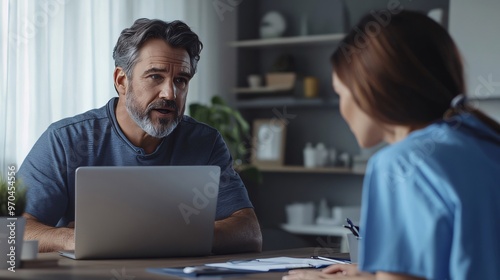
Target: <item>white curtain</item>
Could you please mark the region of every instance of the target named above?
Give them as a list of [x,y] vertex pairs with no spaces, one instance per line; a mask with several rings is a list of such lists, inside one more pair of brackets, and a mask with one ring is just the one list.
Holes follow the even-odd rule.
[[[203,39],[204,35],[198,32],[201,28],[208,29],[200,20],[201,9],[208,6],[204,0],[88,0],[2,0],[0,6],[0,129],[0,174],[6,174],[8,165],[19,166],[37,139],[52,122],[81,113],[90,109],[103,106],[111,97],[116,96],[112,81],[114,62],[112,58],[112,50],[121,31],[132,24],[135,19],[143,17],[162,19],[168,21],[176,19],[185,20]],[[189,101],[200,101],[201,95],[198,89],[205,88],[196,76],[202,75],[200,69],[190,85]],[[205,45],[205,55],[213,49],[220,53],[220,48]],[[210,18],[217,17],[217,13],[212,9]],[[210,100],[210,96],[203,95],[202,101]],[[206,71],[217,72],[212,68]],[[221,27],[214,24],[213,28]]]

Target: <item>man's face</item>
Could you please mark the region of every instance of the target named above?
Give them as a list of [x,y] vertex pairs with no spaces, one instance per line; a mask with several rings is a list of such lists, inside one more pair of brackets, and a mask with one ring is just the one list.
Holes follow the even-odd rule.
[[132,76],[129,81],[126,93],[126,108],[131,118],[148,134],[156,138],[161,138],[165,137],[171,133],[180,121],[185,111],[185,105],[189,82],[191,78],[191,72],[190,59],[186,50],[172,47],[162,40],[158,39],[152,39],[145,42],[139,52],[138,60],[132,72]]

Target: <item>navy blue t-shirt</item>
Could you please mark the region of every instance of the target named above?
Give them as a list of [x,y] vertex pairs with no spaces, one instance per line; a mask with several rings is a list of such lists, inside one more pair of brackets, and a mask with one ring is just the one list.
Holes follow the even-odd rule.
[[81,166],[142,166],[175,165],[215,165],[221,167],[221,173],[216,215],[217,220],[223,219],[240,209],[252,207],[246,189],[239,176],[232,167],[232,159],[226,145],[218,131],[185,115],[171,134],[163,139],[161,143],[153,153],[147,155],[143,149],[133,145],[122,132],[116,120],[115,109],[118,98],[113,98],[103,108],[91,110],[82,114],[53,123],[39,138],[19,169],[19,177],[28,189],[28,198],[26,212],[37,218],[40,222],[52,226],[65,226],[74,220],[75,198],[75,170]]

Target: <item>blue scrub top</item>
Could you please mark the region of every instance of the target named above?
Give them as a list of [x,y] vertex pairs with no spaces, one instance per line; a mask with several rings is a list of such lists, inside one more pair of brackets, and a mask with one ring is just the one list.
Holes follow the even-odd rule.
[[463,114],[448,120],[435,123],[423,129],[412,132],[406,139],[382,149],[370,159],[364,183],[362,203],[360,258],[359,268],[364,271],[373,272],[380,271],[407,274],[428,279],[500,279],[500,135],[470,114]]

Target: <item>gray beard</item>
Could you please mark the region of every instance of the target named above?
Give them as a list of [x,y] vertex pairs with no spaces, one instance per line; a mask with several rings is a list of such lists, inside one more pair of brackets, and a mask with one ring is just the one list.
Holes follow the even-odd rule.
[[[164,118],[159,119],[159,124],[155,125],[150,118],[149,113],[159,104],[155,103],[150,104],[146,109],[145,113],[141,113],[141,109],[138,108],[135,96],[131,90],[127,92],[126,101],[126,109],[130,116],[140,128],[146,132],[149,135],[155,138],[163,138],[169,135],[176,128],[182,117],[176,115],[173,120],[171,120]],[[176,110],[177,113],[177,107]]]

